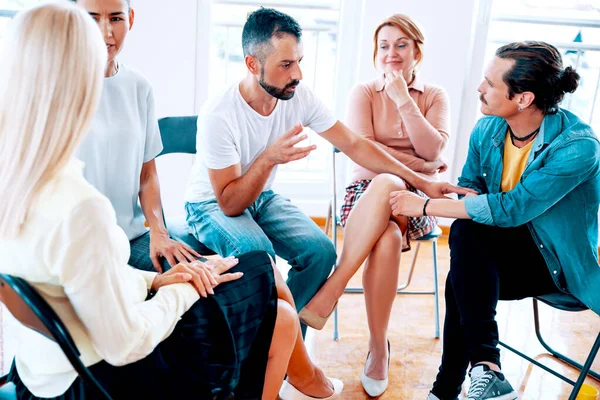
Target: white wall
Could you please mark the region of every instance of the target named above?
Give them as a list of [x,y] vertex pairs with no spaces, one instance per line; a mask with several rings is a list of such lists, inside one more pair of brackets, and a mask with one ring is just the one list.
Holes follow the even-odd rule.
[[[354,54],[341,54],[347,64],[351,64],[355,60],[356,67],[355,80],[340,81],[339,98],[344,99],[349,89],[357,82],[370,80],[377,76],[372,61],[373,44],[372,37],[374,30],[381,21],[390,15],[396,13],[406,14],[418,22],[425,35],[425,56],[421,67],[420,74],[423,80],[440,85],[446,89],[450,97],[452,117],[451,140],[444,155],[452,162],[457,140],[459,118],[463,101],[463,93],[471,61],[470,56],[474,26],[474,17],[479,0],[459,0],[453,1],[433,0],[411,1],[363,0],[364,4],[361,13],[355,13],[361,16],[360,29],[353,28],[359,32]],[[477,99],[477,93],[465,93],[464,95]],[[336,111],[340,114],[343,104],[336,105]],[[457,175],[447,174],[446,179],[451,180]]]
[[[426,34],[425,57],[421,72],[424,80],[443,86],[449,93],[452,109],[452,125],[451,140],[445,156],[453,161],[457,142],[459,117],[465,110],[461,106],[466,100],[477,99],[477,93],[463,93],[469,74],[474,33],[476,26],[477,5],[487,0],[457,0],[452,2],[444,0],[401,1],[375,0],[343,0],[340,39],[335,112],[339,119],[343,119],[348,91],[358,82],[372,79],[376,74],[371,62],[372,46],[372,33],[381,20],[394,13],[405,13],[419,22]],[[134,0],[136,22],[121,60],[142,71],[154,86],[158,117],[194,114],[205,99],[208,77],[208,53],[210,14],[210,0],[178,0],[176,5],[166,6],[163,0]],[[158,160],[165,210],[168,215],[183,214],[183,194],[192,160],[191,156],[173,155]],[[313,195],[306,212],[312,215],[325,212],[330,191],[325,191],[321,200],[315,203]],[[457,176],[457,166],[445,179],[452,180]],[[291,200],[301,203],[303,198],[299,195]]]
[[[197,79],[197,67],[196,62],[198,50],[197,37],[198,18],[202,16],[198,11],[203,2],[199,0],[178,0],[167,5],[161,0],[133,0],[132,4],[136,13],[135,22],[120,60],[138,69],[148,78],[154,89],[158,118],[166,116],[191,115],[196,113]],[[160,183],[165,211],[167,215],[183,215],[183,196],[190,168],[193,160],[192,156],[184,155],[168,155],[157,160]]]
[[[341,101],[336,102],[335,111],[339,118],[344,119],[345,107],[343,99],[347,98],[348,92],[356,83],[373,79],[378,74],[372,63],[373,44],[372,37],[375,29],[383,19],[394,13],[406,14],[418,22],[425,35],[425,56],[419,72],[423,80],[442,86],[447,90],[450,99],[452,120],[450,141],[444,155],[451,164],[449,169],[441,178],[455,183],[465,160],[469,134],[473,123],[472,118],[477,102],[478,96],[474,89],[477,85],[478,75],[469,74],[474,61],[481,59],[487,33],[486,26],[489,16],[485,15],[482,19],[479,7],[483,4],[488,10],[491,0],[459,0],[453,1],[433,0],[392,2],[385,0],[345,0],[344,5],[341,32],[339,76],[336,98]],[[342,155],[338,179],[341,183],[349,177],[344,172],[346,161]],[[448,225],[450,221],[443,219],[440,224]],[[475,63],[476,69],[481,67]],[[461,117],[464,121],[459,124]]]

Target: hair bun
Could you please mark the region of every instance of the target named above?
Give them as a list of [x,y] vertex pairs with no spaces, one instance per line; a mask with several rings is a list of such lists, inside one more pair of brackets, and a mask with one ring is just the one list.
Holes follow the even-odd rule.
[[567,66],[564,70],[561,75],[559,86],[562,91],[566,93],[572,93],[578,88],[580,76],[571,66]]

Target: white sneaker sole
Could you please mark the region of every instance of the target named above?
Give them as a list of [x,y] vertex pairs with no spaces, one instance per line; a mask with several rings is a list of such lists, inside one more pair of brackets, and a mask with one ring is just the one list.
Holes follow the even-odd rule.
[[[490,398],[485,399],[487,400],[518,400],[518,397],[515,391],[512,392],[501,396]],[[467,400],[469,400],[469,398],[464,398]]]

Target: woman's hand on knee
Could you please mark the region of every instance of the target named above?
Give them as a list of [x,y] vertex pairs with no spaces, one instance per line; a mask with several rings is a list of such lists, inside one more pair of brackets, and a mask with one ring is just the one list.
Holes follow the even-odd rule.
[[214,288],[220,284],[241,278],[244,274],[240,272],[234,273],[225,273],[238,263],[237,259],[231,257],[224,259],[218,259],[210,260],[206,262],[196,261],[190,263],[186,262],[180,263],[165,273],[156,276],[152,284],[152,289],[156,291],[163,286],[178,283],[190,283],[196,289],[200,296],[205,298],[214,293]]
[[199,261],[196,261],[191,264],[197,265],[199,263],[204,265],[209,271],[216,282],[216,286],[222,283],[228,282],[239,279],[243,276],[243,272],[225,273],[228,271],[239,263],[238,259],[232,256],[225,258],[210,259],[203,263]]

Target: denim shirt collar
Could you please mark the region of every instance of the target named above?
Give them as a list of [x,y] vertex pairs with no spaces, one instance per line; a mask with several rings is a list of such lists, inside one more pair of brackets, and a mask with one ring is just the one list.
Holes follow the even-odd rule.
[[[557,126],[559,122],[557,116],[558,115],[546,115],[542,121],[539,132],[535,140],[532,149],[532,153],[535,153],[543,149],[546,145],[550,143],[556,135],[559,127]],[[495,147],[504,147],[504,144],[508,127],[508,123],[503,119],[496,131],[492,137],[492,141]]]

